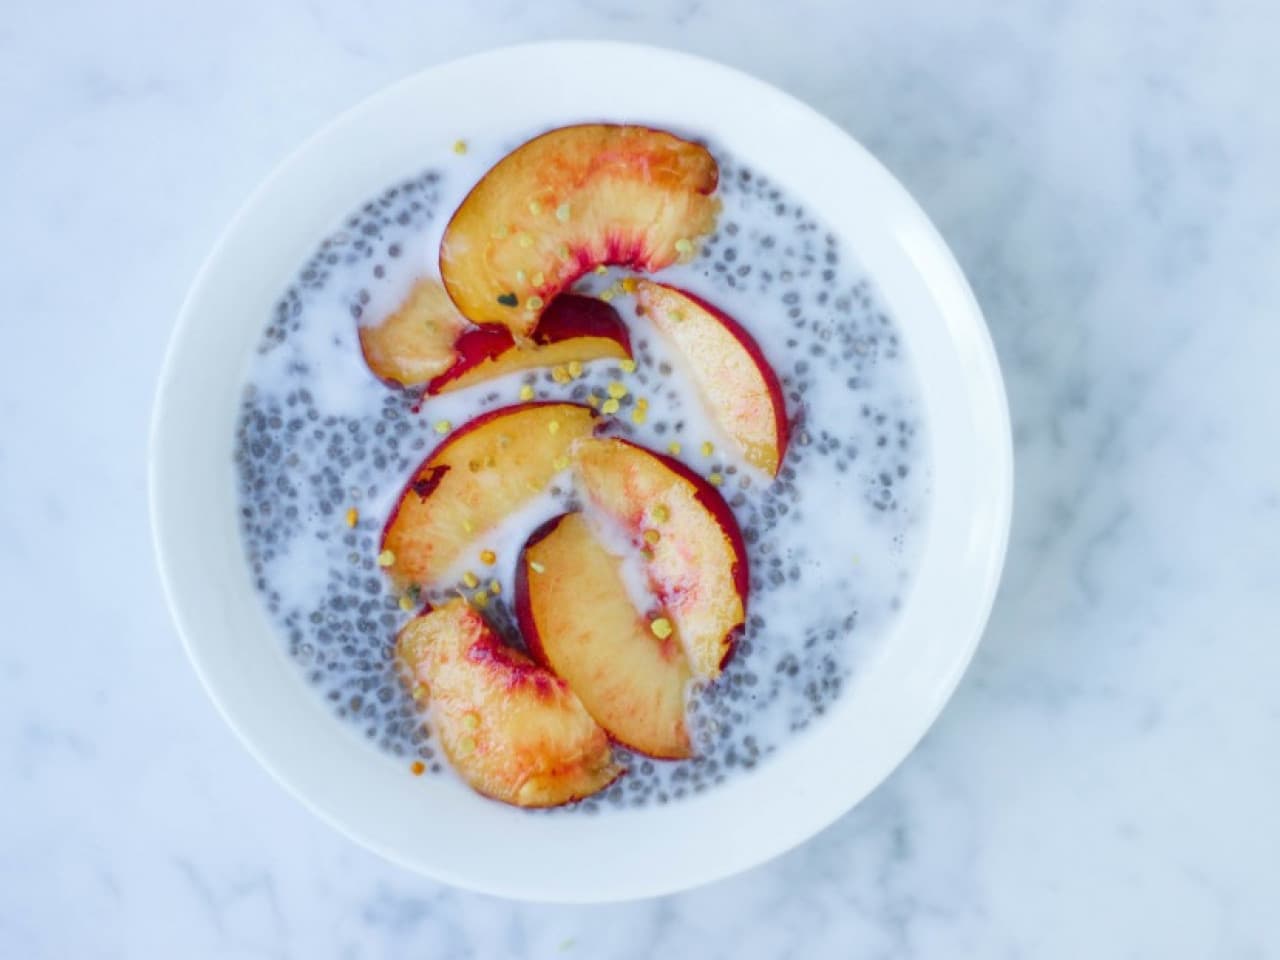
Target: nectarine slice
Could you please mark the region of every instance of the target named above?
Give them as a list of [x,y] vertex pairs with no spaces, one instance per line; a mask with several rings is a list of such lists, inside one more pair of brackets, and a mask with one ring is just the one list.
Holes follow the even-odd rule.
[[718,164],[705,147],[659,130],[630,125],[592,124],[558,128],[526,142],[493,166],[465,198],[447,226],[441,246],[440,268],[445,287],[460,311],[476,324],[504,324],[519,338],[533,331],[544,306],[585,272],[601,264],[613,264],[651,273],[693,256],[697,238],[713,230],[720,203],[712,195],[718,183]]
[[752,337],[732,317],[692,293],[655,282],[641,281],[636,288],[637,308],[669,338],[686,361],[693,378],[714,419],[735,442],[749,463],[775,476],[785,454],[788,438],[788,426],[782,389],[777,376]]
[[630,341],[626,326],[613,308],[597,298],[566,294],[556,298],[545,311],[529,339],[518,344],[508,328],[498,325],[475,327],[461,316],[438,281],[427,279],[417,282],[403,304],[379,323],[360,326],[358,332],[363,356],[371,371],[382,380],[405,387],[425,385],[430,396],[462,388],[520,370],[607,358],[630,358]]
[[489,412],[458,428],[419,466],[404,489],[384,528],[381,546],[386,571],[397,584],[415,583],[428,588],[444,576],[469,546],[546,488],[553,476],[569,464],[569,449],[575,440],[591,435],[596,413],[583,405],[550,402],[521,404]]
[[402,305],[379,323],[359,326],[358,334],[364,359],[372,372],[382,380],[407,387],[423,384],[449,370],[457,360],[454,343],[469,323],[460,315],[442,286],[436,280],[424,279],[416,283]]
[[691,673],[675,630],[660,639],[649,625],[661,612],[648,616],[634,607],[621,572],[621,560],[603,546],[581,513],[574,512],[553,519],[533,534],[524,548],[516,568],[516,609],[520,630],[533,657],[568,683],[590,714],[611,736],[628,747],[658,758],[684,758],[692,755],[685,723],[685,695]]
[[557,297],[542,315],[529,340],[517,344],[507,327],[493,325],[468,329],[454,344],[456,359],[453,365],[430,381],[426,392],[434,395],[465,387],[516,371],[607,358],[623,359],[631,356],[630,337],[616,310],[600,299],[565,293]]
[[479,614],[459,598],[411,620],[397,637],[397,656],[416,701],[426,703],[429,724],[452,765],[468,784],[485,796],[522,807],[550,807],[589,796],[611,783],[622,771],[614,761],[607,736],[564,681],[499,641]]
[[708,678],[719,676],[745,623],[749,567],[744,544],[732,511],[712,485],[676,460],[617,438],[586,438],[573,445],[573,463],[579,482],[592,503],[621,526],[644,553],[650,584],[684,646],[693,674]]

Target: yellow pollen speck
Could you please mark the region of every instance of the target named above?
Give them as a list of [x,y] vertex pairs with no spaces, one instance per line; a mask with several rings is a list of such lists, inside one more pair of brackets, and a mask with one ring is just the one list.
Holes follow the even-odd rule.
[[571,360],[567,366],[568,372],[571,377],[576,378],[581,376],[583,372],[583,366],[580,360]]
[[558,433],[560,429],[560,424],[558,420],[553,420],[548,423],[548,432],[553,435]]
[[526,302],[526,309],[532,311],[540,309],[543,305],[544,301],[541,297],[536,295],[528,298]]
[[420,760],[414,760],[410,766],[410,772],[415,776],[420,776],[425,772],[426,768],[425,763]]
[[474,739],[470,737],[464,737],[459,740],[457,747],[459,756],[467,756],[474,752],[476,748],[476,744]]
[[649,402],[647,398],[643,397],[636,397],[636,406],[643,410],[647,410],[649,406]]
[[566,223],[569,221],[571,214],[571,208],[570,204],[566,202],[559,205],[555,211],[557,220],[562,223]]
[[473,573],[469,571],[464,573],[462,578],[463,582],[467,588],[475,588],[479,583],[477,576]]
[[675,248],[679,254],[687,254],[693,251],[693,243],[687,238],[681,238],[675,242]]
[[680,443],[674,441],[669,444],[668,449],[669,453],[674,456],[678,456],[681,452],[682,448]]
[[486,607],[488,600],[488,594],[483,590],[479,590],[474,593],[472,599],[474,605],[479,609],[483,609]]
[[621,288],[625,294],[633,294],[637,288],[637,281],[632,277],[626,277],[621,280]]
[[714,451],[714,445],[709,441],[702,443],[701,452],[703,456],[711,456]]
[[545,281],[545,276],[543,272],[539,271],[534,274],[531,279],[531,283],[535,286],[539,287],[543,285]]
[[652,511],[652,515],[655,522],[660,523],[664,523],[668,521],[670,517],[670,512],[668,508],[665,504],[656,504]]
[[588,403],[592,408],[600,408],[600,399],[596,394],[592,394],[587,397]]
[[530,561],[529,566],[533,571],[540,574],[545,572],[545,566],[536,561]]
[[474,526],[472,522],[467,518],[463,518],[462,524],[465,532],[469,533],[474,531]]
[[454,153],[460,155],[464,155],[467,151],[467,144],[465,140],[459,139],[454,142],[452,149]]
[[629,373],[636,371],[636,362],[630,358],[626,358],[620,362],[620,366],[623,371]]
[[723,482],[723,478],[721,474],[713,472],[708,477],[708,481],[714,486],[720,486]]
[[480,552],[480,558],[483,563],[487,565],[492,565],[496,563],[497,557],[496,553],[490,549],[485,549]]
[[567,469],[569,465],[569,460],[568,456],[561,455],[563,456],[556,457],[552,462],[553,468],[558,471]]
[[517,270],[515,273],[515,278],[518,283],[522,283],[525,281],[526,277],[525,271],[521,270]]
[[562,259],[567,259],[570,255],[570,251],[568,245],[563,243],[558,246],[557,251],[558,256]]
[[598,264],[595,268],[594,272],[599,275],[603,275],[607,273],[607,267],[603,264]]
[[429,687],[424,683],[416,683],[412,690],[412,696],[415,701],[421,702],[426,701],[429,697]]
[[601,408],[604,413],[609,414],[616,413],[620,407],[619,400],[610,398],[612,399],[605,400]]
[[632,411],[631,418],[632,422],[636,424],[643,424],[647,419],[647,410],[642,407],[638,406]]
[[506,225],[501,225],[494,230],[493,237],[496,239],[505,239],[509,234],[509,227]]
[[673,629],[669,620],[664,617],[659,617],[650,622],[650,626],[654,635],[661,639],[665,639],[671,635]]
[[541,204],[535,200],[529,203],[528,207],[529,211],[532,215],[537,216],[541,214],[542,210]]
[[533,244],[533,239],[529,234],[521,232],[523,233],[518,234],[517,239],[518,244],[523,248],[530,248]]
[[389,567],[393,565],[395,561],[395,553],[388,549],[382,551],[377,558],[378,565],[382,567]]
[[403,594],[399,599],[399,605],[402,610],[407,611],[413,610],[415,605],[414,599],[408,594]]
[[606,289],[600,293],[599,297],[602,301],[607,303],[614,299],[615,294],[613,290],[611,289]]
[[645,531],[644,538],[647,543],[651,545],[657,544],[661,538],[659,531],[655,529],[650,529]]
[[478,729],[479,723],[479,718],[477,714],[473,712],[469,712],[463,716],[463,725],[467,730],[472,731]]
[[436,433],[443,435],[448,433],[452,426],[451,422],[447,420],[440,420],[435,423],[434,428]]
[[555,382],[560,384],[564,384],[568,382],[572,379],[566,367],[562,365],[558,365],[552,369],[552,377]]
[[356,507],[350,507],[346,513],[346,523],[348,527],[353,528],[357,525],[359,517],[359,513]]
[[521,400],[531,400],[534,395],[534,390],[532,386],[533,385],[525,384],[520,387],[519,395]]
[[608,395],[616,400],[626,396],[629,391],[626,385],[618,381],[613,381],[608,385],[607,390]]
[[501,594],[501,585],[499,581],[495,580],[491,580],[489,584],[489,589],[491,594],[496,596]]

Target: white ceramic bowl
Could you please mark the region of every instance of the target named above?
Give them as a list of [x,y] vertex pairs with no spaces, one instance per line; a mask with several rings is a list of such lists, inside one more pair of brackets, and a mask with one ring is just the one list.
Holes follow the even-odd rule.
[[[328,822],[391,860],[458,886],[524,899],[579,902],[620,900],[675,891],[732,874],[784,852],[828,825],[876,787],[918,742],[955,688],[983,630],[999,579],[1011,510],[1013,453],[1000,371],[978,307],[945,243],[904,189],[856,142],[813,110],[750,76],[680,53],[629,45],[565,42],[504,49],[438,66],[393,86],[341,116],[280,165],[244,206],[208,256],[179,316],[156,399],[150,465],[152,516],[160,569],[179,631],[210,696],[252,753],[290,790]],[[447,154],[460,130],[501,141],[520,131],[589,119],[634,120],[703,133],[778,182],[832,227],[874,281],[905,336],[922,385],[935,479],[931,516],[914,588],[879,653],[824,718],[751,773],[678,803],[584,817],[534,815],[482,799],[450,778],[414,778],[339,722],[288,659],[250,581],[239,534],[232,448],[242,377],[278,295],[317,242],[349,211],[390,183]]]

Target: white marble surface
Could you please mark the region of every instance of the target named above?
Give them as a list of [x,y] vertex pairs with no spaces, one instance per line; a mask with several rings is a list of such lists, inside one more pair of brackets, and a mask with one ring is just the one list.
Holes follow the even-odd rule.
[[[9,0],[0,6],[0,291],[0,599],[0,957],[467,957],[1254,958],[1280,956],[1280,378],[1279,8],[1273,3],[1056,3],[627,0],[325,1],[82,4]],[[912,188],[954,247],[987,311],[1008,379],[1020,463],[1009,570],[987,638],[955,699],[919,750],[862,806],[805,847],[739,878],[665,900],[600,908],[528,907],[455,892],[382,863],[316,821],[264,775],[216,716],[186,663],[160,596],[148,533],[143,468],[152,388],[179,299],[215,235],[247,192],[289,149],[331,114],[419,66],[501,43],[564,36],[618,37],[683,47],[754,71],[823,109],[875,151]]]

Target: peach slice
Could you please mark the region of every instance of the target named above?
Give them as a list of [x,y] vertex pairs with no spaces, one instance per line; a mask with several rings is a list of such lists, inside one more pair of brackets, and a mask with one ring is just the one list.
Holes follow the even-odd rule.
[[718,165],[706,148],[663,131],[632,125],[589,124],[558,128],[522,144],[490,169],[463,201],[446,228],[441,246],[440,268],[445,287],[460,311],[476,324],[504,324],[519,338],[532,332],[545,305],[587,271],[606,263],[651,273],[693,256],[697,238],[713,230],[720,204],[712,195],[718,183]]
[[618,438],[586,438],[573,445],[573,462],[578,481],[590,501],[621,526],[644,552],[647,577],[670,622],[652,624],[659,634],[671,628],[681,639],[694,675],[716,678],[731,655],[745,620],[748,583],[748,562],[742,536],[731,510],[713,486],[676,460]]
[[456,359],[453,365],[430,381],[426,392],[434,396],[516,371],[607,358],[625,359],[631,356],[630,338],[626,327],[615,309],[597,298],[565,293],[555,298],[542,315],[529,340],[518,345],[508,328],[494,325],[473,328],[463,333],[454,345]]
[[753,339],[732,317],[692,293],[659,283],[640,281],[635,292],[639,312],[650,319],[673,343],[687,361],[693,377],[714,419],[735,442],[748,462],[772,475],[777,475],[788,443],[788,426],[783,394],[778,378]]
[[416,583],[427,588],[439,580],[474,542],[547,487],[554,474],[569,466],[569,449],[575,440],[589,436],[595,427],[595,412],[587,407],[569,403],[535,402],[502,408],[473,419],[449,435],[417,469],[402,492],[383,530],[380,561],[396,584]]
[[397,657],[416,701],[428,703],[428,722],[450,762],[468,784],[485,796],[522,807],[555,806],[588,796],[608,786],[622,771],[614,761],[607,736],[564,681],[498,640],[480,615],[459,598],[411,620],[397,637]]
[[629,334],[617,311],[597,298],[566,294],[559,297],[547,308],[529,340],[518,345],[508,328],[501,326],[474,327],[459,313],[438,281],[426,279],[418,281],[402,305],[378,324],[362,325],[358,331],[363,356],[371,371],[382,380],[405,387],[426,386],[428,396],[459,389],[515,371],[604,358],[628,358],[631,354]]
[[652,632],[650,620],[633,606],[620,570],[621,560],[603,547],[581,513],[568,513],[547,522],[527,541],[516,568],[516,610],[521,632],[533,657],[568,683],[591,716],[618,742],[650,756],[673,759],[690,757],[691,749],[685,722],[685,693],[691,675],[680,641],[674,630],[661,639]]
[[369,369],[383,381],[408,387],[419,385],[443,374],[456,363],[455,342],[468,325],[467,320],[460,315],[442,286],[436,280],[424,279],[417,282],[402,305],[379,323],[359,326],[358,333],[362,352]]

